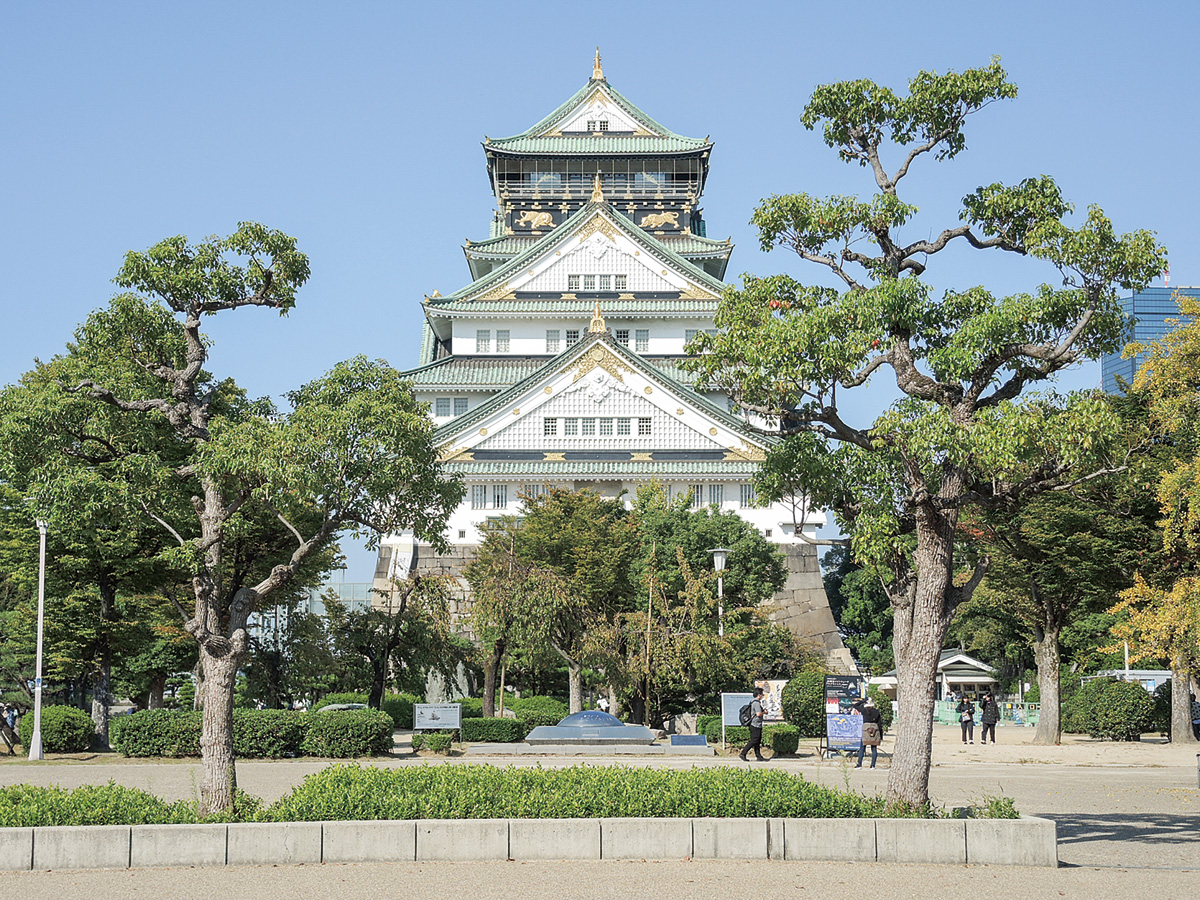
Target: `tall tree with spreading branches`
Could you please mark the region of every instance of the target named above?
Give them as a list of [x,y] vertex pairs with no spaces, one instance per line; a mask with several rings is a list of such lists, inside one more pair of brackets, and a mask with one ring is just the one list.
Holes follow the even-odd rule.
[[[1127,326],[1117,301],[1117,289],[1140,289],[1162,270],[1166,253],[1146,230],[1120,235],[1096,205],[1076,224],[1067,223],[1074,209],[1048,175],[978,187],[963,198],[959,222],[914,241],[903,236],[918,207],[900,197],[900,185],[914,166],[928,159],[951,160],[965,149],[967,117],[1018,92],[996,59],[987,67],[943,74],[923,71],[910,81],[907,96],[864,79],[819,86],[800,119],[846,162],[860,165],[872,180],[872,196],[792,194],[767,198],[753,214],[764,250],[784,246],[823,272],[834,287],[809,285],[789,276],[745,277],[742,289],[728,289],[716,316],[717,334],[698,336],[691,365],[705,385],[728,391],[740,407],[810,442],[798,463],[811,471],[810,497],[835,509],[860,561],[890,574],[886,586],[892,608],[901,721],[886,797],[892,805],[927,803],[936,664],[954,608],[969,597],[986,572],[986,556],[969,560],[956,553],[957,524],[964,507],[1010,505],[1114,467],[1108,436],[1119,430],[1108,404],[1093,395],[1034,395],[1028,389],[1074,363],[1118,348]],[[1042,284],[1025,293],[1000,296],[981,286],[935,294],[927,270],[939,252],[958,245],[1034,259],[1058,274],[1059,286]],[[892,375],[902,397],[872,423],[855,423],[840,403],[876,373]]]
[[[201,805],[205,813],[231,808],[236,787],[231,715],[237,671],[247,652],[247,619],[267,596],[294,581],[308,558],[328,548],[346,530],[376,541],[379,535],[407,530],[439,546],[445,521],[462,497],[462,484],[442,476],[429,419],[399,374],[383,363],[354,358],[288,395],[290,410],[282,413],[267,401],[250,401],[227,379],[218,379],[206,370],[211,342],[201,329],[205,317],[256,306],[288,313],[309,274],[309,262],[289,236],[254,223],[243,223],[230,236],[189,244],[185,237],[167,238],[144,253],[130,252],[114,281],[126,290],[79,327],[65,357],[75,378],[59,381],[64,392],[116,412],[130,432],[145,434],[134,446],[114,449],[134,507],[163,530],[172,545],[162,556],[190,576],[192,598],[177,607],[198,647],[204,683]],[[232,539],[249,516],[266,513],[291,534],[292,542],[259,576],[229,591],[221,591]]]

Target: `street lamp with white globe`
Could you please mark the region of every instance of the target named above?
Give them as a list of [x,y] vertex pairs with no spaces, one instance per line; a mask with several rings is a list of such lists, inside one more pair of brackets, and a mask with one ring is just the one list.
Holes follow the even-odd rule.
[[35,685],[34,708],[34,726],[29,748],[29,757],[31,761],[44,759],[41,728],[42,690],[43,679],[42,674],[43,652],[45,576],[46,555],[47,521],[39,519],[36,523],[39,531],[40,539],[37,630]]
[[713,564],[718,580],[718,635],[722,637],[724,633],[723,610],[723,572],[725,568],[729,550],[721,547],[708,550],[713,556]]

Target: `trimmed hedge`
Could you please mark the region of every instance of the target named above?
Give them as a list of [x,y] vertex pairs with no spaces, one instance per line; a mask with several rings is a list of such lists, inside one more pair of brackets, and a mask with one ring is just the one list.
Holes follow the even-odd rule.
[[315,714],[307,717],[308,726],[300,748],[306,755],[343,758],[389,754],[392,748],[394,724],[391,716],[384,712],[369,709],[365,710],[349,710]]
[[457,702],[461,704],[461,716],[463,720],[470,718],[483,718],[482,698],[477,698],[465,697],[452,702]]
[[522,739],[526,736],[536,727],[544,725],[554,726],[566,716],[561,716],[554,712],[546,712],[536,710],[517,712],[518,721],[523,727]]
[[234,709],[233,714],[235,755],[240,758],[276,758],[293,757],[299,755],[306,731],[308,717],[301,713],[284,710],[264,710]]
[[717,723],[718,731],[721,719],[721,715],[715,715],[706,714],[697,716],[697,734],[707,734],[707,730],[713,721]]
[[[41,734],[43,751],[54,753],[74,753],[88,750],[95,735],[95,726],[91,718],[83,711],[75,707],[50,705],[41,707]],[[22,716],[19,726],[19,738],[23,747],[28,748],[32,739],[34,726],[34,715],[31,709],[27,714]]]
[[113,717],[110,722],[110,743],[114,749],[130,757],[184,757],[200,755],[201,712],[157,709],[136,712],[131,715]]
[[462,722],[462,740],[468,742],[489,742],[516,743],[522,741],[526,735],[523,724],[517,720],[505,718],[490,718],[464,718]]
[[1154,701],[1142,685],[1135,682],[1115,681],[1106,683],[1105,687],[1096,699],[1092,712],[1092,717],[1088,733],[1096,738],[1113,741],[1139,741],[1142,733],[1152,730],[1154,723]]
[[453,731],[431,731],[413,733],[412,744],[414,751],[426,750],[437,753],[443,753],[449,751],[457,733]]
[[543,714],[548,717],[552,715],[557,717],[552,724],[556,724],[560,720],[569,714],[569,704],[557,698],[541,695],[533,695],[528,697],[518,698],[512,697],[506,698],[505,705],[506,709],[513,711],[519,718],[524,718],[526,714]]
[[825,788],[783,772],[712,767],[675,770],[642,767],[582,766],[552,769],[458,765],[454,766],[411,766],[393,770],[334,765],[310,776],[266,811],[264,818],[274,821],[315,821],[381,819],[566,818],[581,817],[878,817],[888,815],[883,798]]
[[775,726],[769,733],[765,733],[764,736],[775,755],[789,754],[795,754],[798,748],[800,735],[799,729],[794,726],[785,724]]
[[422,702],[420,698],[411,694],[401,693],[397,694],[386,694],[383,699],[383,710],[393,718],[394,727],[398,729],[409,730],[413,728],[414,720],[414,704]]
[[785,721],[796,726],[804,737],[820,737],[825,734],[826,724],[824,689],[825,672],[803,672],[787,683],[781,694],[782,711]]

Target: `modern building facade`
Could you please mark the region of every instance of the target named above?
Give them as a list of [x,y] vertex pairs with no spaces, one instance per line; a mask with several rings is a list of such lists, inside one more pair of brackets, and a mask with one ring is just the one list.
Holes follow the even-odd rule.
[[[1121,300],[1124,313],[1132,320],[1132,340],[1143,344],[1162,339],[1173,327],[1169,321],[1182,317],[1175,297],[1176,293],[1200,299],[1200,287],[1150,287]],[[1109,393],[1117,394],[1124,393],[1125,387],[1132,384],[1138,368],[1146,357],[1140,355],[1126,359],[1119,352],[1103,356],[1101,360],[1103,389]]]
[[489,518],[520,514],[520,495],[535,496],[551,487],[591,489],[611,498],[656,480],[673,496],[689,496],[693,507],[733,510],[786,552],[791,578],[775,602],[777,620],[823,647],[835,665],[846,670],[851,664],[828,607],[811,538],[826,520],[820,511],[807,511],[798,530],[791,506],[758,506],[750,480],[772,442],[732,411],[726,395],[697,389],[681,366],[689,340],[713,326],[732,243],[709,238],[701,206],[713,143],[671,132],[607,83],[597,54],[589,82],[559,107],[523,133],[482,143],[496,204],[488,238],[463,246],[472,281],[452,294],[427,296],[419,365],[407,373],[438,426],[436,435],[447,470],[465,478],[467,496],[448,524],[449,553],[438,554],[405,535],[391,536],[382,545],[375,582],[381,589],[410,570],[458,573],[482,540],[481,527]]

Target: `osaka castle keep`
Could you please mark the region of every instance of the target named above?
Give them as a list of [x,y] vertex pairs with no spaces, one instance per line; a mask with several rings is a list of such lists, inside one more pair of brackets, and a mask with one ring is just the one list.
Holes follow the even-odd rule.
[[[465,479],[466,497],[448,523],[449,552],[440,553],[406,535],[391,536],[382,543],[374,583],[381,591],[411,571],[458,575],[482,541],[481,527],[489,518],[521,514],[520,494],[535,496],[549,488],[590,489],[612,498],[656,480],[673,496],[690,496],[693,507],[734,511],[784,551],[790,577],[772,602],[774,619],[823,650],[838,670],[853,671],[824,594],[815,547],[797,535],[790,506],[756,506],[751,478],[773,440],[750,429],[721,393],[693,389],[691,376],[680,367],[688,341],[713,325],[733,244],[709,238],[699,202],[708,176],[712,142],[673,133],[608,84],[597,52],[590,80],[558,108],[519,135],[483,140],[489,180],[497,202],[487,238],[464,246],[471,281],[451,294],[426,296],[419,364],[408,372],[418,399],[429,404],[445,468]],[[826,519],[814,510],[801,527],[810,539]],[[471,600],[464,580],[461,614]]]

